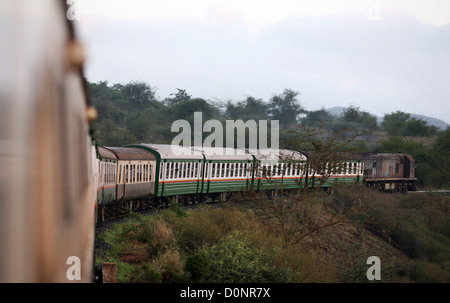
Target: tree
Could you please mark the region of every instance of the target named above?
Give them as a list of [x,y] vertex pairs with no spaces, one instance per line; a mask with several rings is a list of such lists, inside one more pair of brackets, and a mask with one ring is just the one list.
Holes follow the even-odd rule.
[[428,122],[422,119],[413,118],[410,114],[399,111],[385,115],[382,123],[381,124],[382,129],[390,135],[393,136],[434,136],[438,134],[438,128],[429,124]]
[[335,119],[334,118],[330,113],[323,108],[322,109],[315,111],[307,111],[306,113],[306,117],[304,117],[301,121],[302,125],[307,126],[326,126]]
[[[281,188],[275,198],[267,198],[264,193],[255,193],[254,199],[255,213],[271,231],[281,233],[286,242],[299,243],[304,239],[312,236],[327,228],[341,224],[351,223],[351,217],[361,211],[360,205],[355,205],[338,214],[328,212],[333,206],[324,204],[323,200],[319,199],[324,187],[330,184],[330,176],[343,169],[343,163],[354,158],[352,146],[358,140],[360,133],[356,132],[347,140],[341,141],[340,134],[316,127],[300,127],[293,137],[294,142],[290,144],[294,150],[304,150],[308,158],[307,162],[296,160],[293,154],[280,155],[281,162],[288,164],[283,166],[281,181],[271,179],[270,174],[266,174],[264,166],[258,174],[265,178],[269,184],[273,182],[282,182],[276,186]],[[291,165],[302,170],[302,175],[296,179],[298,190],[284,190],[284,176],[287,176],[286,169]],[[335,180],[333,184],[338,185],[339,180]]]
[[189,101],[190,100],[192,96],[187,93],[186,90],[187,89],[181,89],[177,88],[177,93],[173,94],[170,94],[171,98],[166,98],[165,103],[169,105],[169,106],[173,106],[181,102]]
[[342,115],[342,119],[354,127],[372,131],[377,129],[377,121],[376,117],[366,112],[360,110],[359,107],[353,106],[351,106],[345,110],[344,111]]
[[268,108],[267,104],[261,99],[257,99],[251,96],[247,96],[246,100],[238,102],[236,105],[229,101],[227,102],[226,107],[225,116],[230,119],[236,120],[241,119],[245,121],[252,119],[257,120],[264,120],[268,118],[267,112]]
[[390,135],[394,136],[399,135],[404,124],[407,121],[411,118],[411,115],[407,113],[399,111],[389,114],[385,114],[383,120],[381,124],[381,128]]
[[300,93],[289,89],[285,89],[283,93],[278,95],[274,95],[270,100],[268,107],[271,119],[275,120],[279,120],[280,126],[287,127],[297,123],[298,115],[304,111],[298,101],[297,97]]
[[124,105],[127,110],[141,110],[147,108],[155,102],[156,102],[155,94],[155,90],[148,84],[144,82],[133,81],[124,85],[118,84],[114,85],[113,88],[122,92],[124,97]]

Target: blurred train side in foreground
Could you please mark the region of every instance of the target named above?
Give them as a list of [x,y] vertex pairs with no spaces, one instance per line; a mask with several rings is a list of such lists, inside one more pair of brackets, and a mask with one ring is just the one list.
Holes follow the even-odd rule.
[[94,235],[94,206],[95,200],[93,163],[95,156],[89,132],[89,107],[82,69],[83,57],[82,49],[75,37],[71,22],[66,19],[66,2],[49,0],[31,1],[3,0],[0,6],[0,202],[0,282],[69,282],[74,281],[89,282],[92,278]]

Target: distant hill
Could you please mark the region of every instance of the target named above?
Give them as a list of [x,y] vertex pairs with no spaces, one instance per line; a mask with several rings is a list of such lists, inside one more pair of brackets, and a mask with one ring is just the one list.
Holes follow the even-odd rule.
[[[439,119],[419,114],[416,114],[410,113],[412,117],[419,119],[421,119],[428,122],[429,125],[432,125],[437,127],[440,129],[444,130],[450,125],[444,121]],[[327,109],[326,109],[329,113],[335,116],[341,116],[344,111],[347,107],[342,107],[336,106],[338,107],[334,107]],[[383,121],[383,117],[382,117],[375,115],[373,115],[377,117],[378,123],[380,123]]]

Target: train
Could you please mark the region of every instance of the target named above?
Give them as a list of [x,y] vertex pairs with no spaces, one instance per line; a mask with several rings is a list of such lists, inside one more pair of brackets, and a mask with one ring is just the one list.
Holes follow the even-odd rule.
[[164,144],[141,143],[128,145],[121,147],[98,146],[97,166],[101,181],[97,188],[98,195],[96,207],[97,223],[125,211],[136,211],[167,206],[170,199],[176,203],[191,204],[213,201],[226,201],[233,193],[251,190],[267,193],[269,197],[277,196],[280,191],[301,191],[318,188],[328,192],[339,184],[362,184],[384,191],[405,193],[416,189],[415,162],[411,155],[382,153],[372,154],[341,154],[337,157],[334,153],[334,161],[327,160],[331,155],[327,155],[317,162],[315,152],[284,149],[244,149],[194,146],[186,147]]
[[229,199],[230,194],[250,189],[266,193],[270,197],[275,197],[282,191],[321,189],[328,190],[338,183],[361,184],[386,191],[403,192],[416,189],[415,160],[407,154],[386,154],[342,155],[337,162],[316,161],[319,157],[313,152],[282,149],[278,150],[199,147],[182,147],[160,144],[142,143],[116,147],[97,145],[92,134],[91,122],[96,119],[96,112],[89,100],[83,68],[85,58],[83,46],[77,38],[73,22],[67,18],[68,7],[64,1],[44,0],[39,1],[15,0],[2,0],[0,39],[3,47],[0,57],[0,192],[0,282],[94,282],[94,258],[95,224],[126,210],[136,211],[166,206],[170,200],[188,204]]

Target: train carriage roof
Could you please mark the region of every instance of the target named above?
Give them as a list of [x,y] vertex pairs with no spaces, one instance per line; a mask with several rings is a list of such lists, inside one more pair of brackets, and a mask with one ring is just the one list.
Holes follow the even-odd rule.
[[195,149],[194,151],[192,147],[184,147],[176,145],[164,144],[150,144],[142,143],[135,145],[129,145],[132,147],[136,147],[141,149],[145,149],[157,154],[161,159],[170,159],[191,160],[203,160],[203,154]]
[[307,157],[299,151],[290,150],[286,149],[273,149],[268,148],[264,149],[249,149],[248,152],[253,155],[254,155],[257,160],[262,161],[267,161],[271,162],[276,161],[306,161]]
[[109,150],[116,155],[119,160],[155,160],[156,158],[154,155],[142,149],[137,148],[125,147],[104,147]]
[[98,148],[98,152],[101,157],[105,159],[112,159],[117,160],[117,156],[110,150],[104,147],[100,146]]
[[206,160],[225,160],[248,161],[253,161],[253,156],[246,151],[241,149],[228,148],[218,147],[192,147],[196,150],[201,151],[204,155]]

